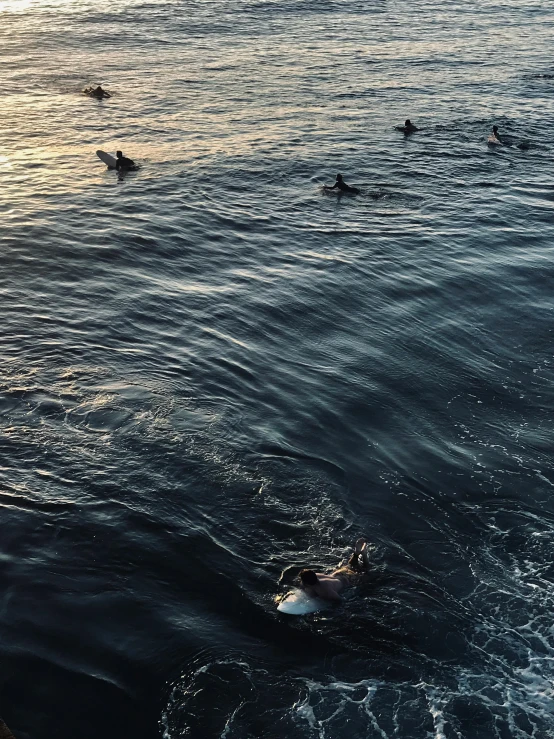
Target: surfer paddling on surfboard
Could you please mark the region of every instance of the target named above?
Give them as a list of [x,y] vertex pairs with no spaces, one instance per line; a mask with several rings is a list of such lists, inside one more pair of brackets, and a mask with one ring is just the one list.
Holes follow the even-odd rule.
[[343,179],[341,174],[337,174],[335,183],[332,187],[328,186],[324,186],[324,190],[327,191],[337,189],[341,192],[347,192],[353,194],[359,194],[360,190],[358,188],[352,187],[346,184]]
[[83,93],[92,97],[95,97],[99,99],[110,98],[111,94],[106,91],[99,85],[95,88],[91,87],[83,90]]
[[346,565],[334,570],[331,574],[317,573],[309,569],[303,569],[300,573],[302,588],[309,597],[335,602],[340,602],[342,599],[339,593],[342,589],[369,569],[367,542],[361,537],[356,543],[354,551]]

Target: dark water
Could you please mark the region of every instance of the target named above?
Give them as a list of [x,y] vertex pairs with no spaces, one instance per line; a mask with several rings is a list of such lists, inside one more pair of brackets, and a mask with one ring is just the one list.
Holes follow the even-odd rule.
[[[554,708],[553,395],[553,6],[542,1],[386,2],[213,0],[175,3],[3,2],[0,47],[4,88],[0,153],[1,246],[0,500],[3,524],[0,551],[0,711],[19,739],[152,737],[374,739],[549,739]],[[349,592],[342,606],[303,619],[287,619],[276,612],[273,599],[296,566],[334,567],[360,534],[373,543],[375,568],[365,584]],[[141,164],[140,171],[119,179],[93,156],[97,148],[123,151]],[[338,170],[364,193],[356,198],[324,195]],[[101,104],[78,93],[87,84],[102,83],[114,96]],[[494,122],[514,145],[489,149],[485,140]],[[408,116],[423,130],[406,139],[392,127]]]

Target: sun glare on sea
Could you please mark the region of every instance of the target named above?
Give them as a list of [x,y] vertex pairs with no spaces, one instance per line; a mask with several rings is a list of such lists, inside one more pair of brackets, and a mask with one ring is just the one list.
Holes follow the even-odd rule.
[[13,12],[22,12],[31,8],[32,6],[38,4],[33,0],[0,0],[0,12],[10,11]]
[[34,9],[40,9],[40,8],[74,4],[72,0],[0,0],[0,12],[22,13]]

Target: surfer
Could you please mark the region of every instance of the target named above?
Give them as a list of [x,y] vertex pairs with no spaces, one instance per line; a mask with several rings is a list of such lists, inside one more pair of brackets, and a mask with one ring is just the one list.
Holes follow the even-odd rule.
[[82,91],[87,95],[95,97],[99,99],[110,98],[111,94],[106,91],[99,85],[95,88],[91,87]]
[[369,569],[367,542],[361,537],[356,543],[354,551],[346,565],[334,570],[331,574],[317,573],[309,569],[303,569],[300,573],[300,578],[303,590],[311,597],[337,602],[342,600],[339,592],[346,586],[352,583],[353,579],[358,577]]
[[116,153],[117,158],[115,167],[117,171],[123,172],[137,169],[137,167],[133,160],[127,157],[123,156],[122,151],[118,150]]
[[406,135],[408,135],[415,132],[419,130],[414,124],[412,124],[410,119],[406,119],[404,126],[398,126],[397,125],[396,130],[403,132]]
[[324,186],[324,190],[327,191],[337,189],[341,192],[347,192],[353,194],[360,194],[360,189],[350,186],[345,183],[341,174],[337,174],[335,183],[332,187],[330,186]]
[[498,128],[495,124],[492,128],[492,135],[495,139],[501,143],[505,143],[504,142],[502,138],[498,132]]

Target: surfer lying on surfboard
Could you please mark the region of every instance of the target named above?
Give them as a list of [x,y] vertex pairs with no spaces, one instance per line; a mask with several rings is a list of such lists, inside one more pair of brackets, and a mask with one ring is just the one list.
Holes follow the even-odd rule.
[[88,95],[99,99],[106,98],[110,98],[111,94],[106,91],[99,85],[95,88],[91,87],[83,90],[83,93]]
[[360,190],[358,188],[352,187],[346,184],[343,179],[341,174],[337,174],[335,183],[332,187],[330,186],[324,186],[324,190],[329,191],[338,188],[339,191],[344,192],[348,192],[354,194],[359,194]]
[[356,543],[354,551],[346,565],[334,570],[331,574],[317,573],[309,569],[303,569],[300,573],[300,578],[303,590],[311,597],[336,602],[342,601],[339,593],[342,589],[369,569],[367,542],[361,537]]

